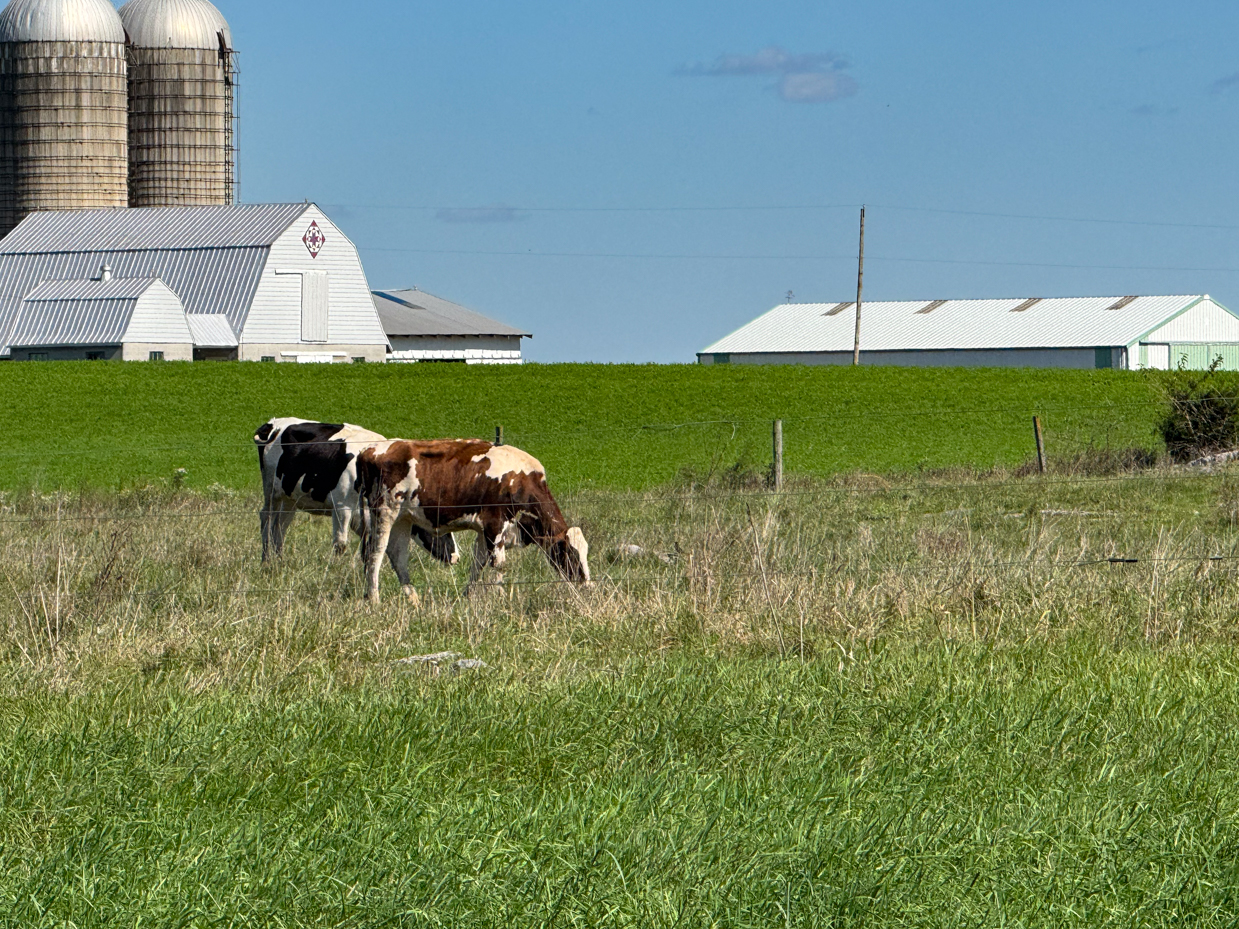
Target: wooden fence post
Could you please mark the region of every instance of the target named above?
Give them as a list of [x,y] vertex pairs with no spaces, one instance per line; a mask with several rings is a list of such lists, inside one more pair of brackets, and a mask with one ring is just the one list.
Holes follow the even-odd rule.
[[773,459],[772,476],[773,486],[776,491],[781,491],[783,483],[783,423],[782,419],[776,419],[773,424]]
[[1046,471],[1046,462],[1042,430],[1040,420],[1038,416],[1034,416],[1033,419],[1039,473],[1044,474]]
[[495,430],[495,440],[493,444],[496,446],[500,446],[504,445],[504,440],[503,425],[496,425]]

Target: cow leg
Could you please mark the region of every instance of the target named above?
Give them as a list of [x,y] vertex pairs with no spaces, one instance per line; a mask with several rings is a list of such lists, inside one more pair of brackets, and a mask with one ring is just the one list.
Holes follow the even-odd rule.
[[396,522],[392,529],[386,549],[387,557],[401,584],[403,592],[415,607],[419,602],[418,594],[411,584],[409,570],[410,541],[413,527],[411,518],[407,517]]
[[374,506],[371,511],[368,523],[371,536],[367,549],[365,561],[366,573],[366,598],[375,603],[379,603],[379,577],[383,554],[386,552],[391,537],[395,515],[387,506]]
[[332,511],[333,550],[336,555],[344,555],[348,549],[348,534],[354,518],[353,510],[343,505],[335,505]]
[[282,555],[284,541],[289,527],[296,513],[296,509],[291,501],[281,501],[278,505],[268,510],[268,527],[272,550],[276,557]]

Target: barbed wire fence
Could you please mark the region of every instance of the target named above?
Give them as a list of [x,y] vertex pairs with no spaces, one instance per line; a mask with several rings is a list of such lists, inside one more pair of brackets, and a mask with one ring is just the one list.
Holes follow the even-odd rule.
[[[779,473],[771,473],[769,487],[730,487],[706,483],[697,486],[615,490],[587,486],[568,488],[564,497],[593,495],[620,506],[639,500],[667,505],[776,503],[790,501],[829,501],[858,493],[857,480],[867,481],[869,494],[946,493],[1012,488],[1049,490],[1157,484],[1165,487],[1217,477],[1206,468],[1160,467],[1112,474],[961,475],[907,474],[869,475],[846,474],[817,480],[812,486],[787,486]],[[773,427],[772,460],[781,460],[783,426],[831,423],[853,416],[888,420],[902,417],[1031,416],[1027,407],[1009,406],[950,408],[928,406],[915,409],[842,410],[811,417],[793,417],[773,422],[752,417],[555,430],[497,430],[496,439],[510,444],[568,439],[600,441],[710,429],[731,430],[731,440],[741,428]],[[987,560],[968,557],[940,560],[920,558],[882,561],[881,568],[909,572],[1067,570],[1162,564],[1224,565],[1239,562],[1239,538],[1234,538],[1227,549],[1171,556],[1135,550],[1129,545],[1111,544],[1116,553],[1096,557]],[[72,512],[63,495],[49,494],[43,504],[56,503],[54,511],[19,514],[23,504],[38,508],[40,500],[5,502],[0,525],[39,527],[112,523],[256,518],[255,506],[188,506],[174,495],[109,512],[85,505],[86,511]],[[602,584],[689,583],[707,577],[670,557],[658,570],[640,572],[627,567],[597,576]],[[132,451],[173,451],[194,454],[254,449],[251,442],[220,437],[188,443],[115,446]],[[1028,512],[994,514],[999,518],[1056,518],[1111,519],[1130,526],[1136,519],[1158,523],[1156,515],[1041,508]],[[1117,403],[1047,404],[1038,408],[1038,416],[1143,410],[1165,401],[1152,398]],[[232,596],[269,595],[321,596],[340,593],[338,583],[324,577],[316,591],[304,585],[284,587],[239,585],[232,590],[215,592]],[[757,571],[711,571],[709,580],[751,580],[810,576],[809,570],[792,571],[763,563]],[[930,520],[971,516],[971,508],[900,513],[900,518]],[[538,588],[568,584],[562,577],[506,580],[505,587]],[[422,591],[460,596],[465,586],[457,580],[427,582]],[[0,449],[0,456],[76,454],[76,449]],[[860,514],[860,523],[895,518],[882,514]],[[143,593],[152,598],[167,597],[173,589],[165,587]]]

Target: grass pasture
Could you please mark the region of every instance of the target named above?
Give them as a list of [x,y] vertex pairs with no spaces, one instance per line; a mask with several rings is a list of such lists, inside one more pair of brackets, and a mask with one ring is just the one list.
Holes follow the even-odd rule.
[[1051,455],[1071,455],[1089,448],[1160,448],[1154,426],[1162,407],[1159,375],[1153,373],[1043,370],[561,365],[481,368],[459,365],[106,364],[67,362],[0,365],[0,398],[11,432],[0,460],[0,488],[131,489],[166,481],[181,468],[190,487],[257,488],[252,436],[257,426],[275,414],[355,422],[394,437],[492,436],[496,423],[505,426],[505,438],[542,458],[557,488],[648,489],[676,479],[685,467],[705,476],[730,469],[759,470],[770,462],[770,420],[784,418],[788,472],[822,477],[858,469],[878,473],[932,468],[1014,466],[1033,456],[1030,415],[1041,414]]
[[[696,926],[1233,925],[1239,915],[1235,851],[1239,844],[1239,660],[1239,471],[1200,475],[1166,468],[1098,476],[1018,477],[1009,470],[797,478],[778,496],[726,483],[671,482],[645,492],[580,486],[562,495],[566,510],[587,528],[598,588],[583,593],[555,582],[536,551],[513,556],[506,587],[460,596],[466,568],[419,567],[424,607],[412,611],[385,570],[383,605],[363,606],[356,559],[329,557],[326,521],[299,520],[280,565],[257,564],[256,500],[248,490],[9,493],[0,516],[0,566],[10,593],[0,601],[0,758],[0,926]],[[397,659],[448,649],[487,662],[486,670],[432,674]]]

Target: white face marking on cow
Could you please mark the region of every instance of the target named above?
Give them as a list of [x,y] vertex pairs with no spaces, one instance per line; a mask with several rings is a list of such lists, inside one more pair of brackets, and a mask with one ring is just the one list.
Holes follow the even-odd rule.
[[577,527],[571,527],[567,530],[566,538],[569,545],[577,552],[583,573],[585,583],[590,583],[590,573],[588,563],[588,554],[589,546],[581,530]]
[[545,470],[540,462],[527,453],[514,446],[493,446],[488,453],[472,457],[472,462],[477,463],[488,459],[487,476],[493,479],[500,479],[506,475],[518,473],[529,474],[544,474]]

